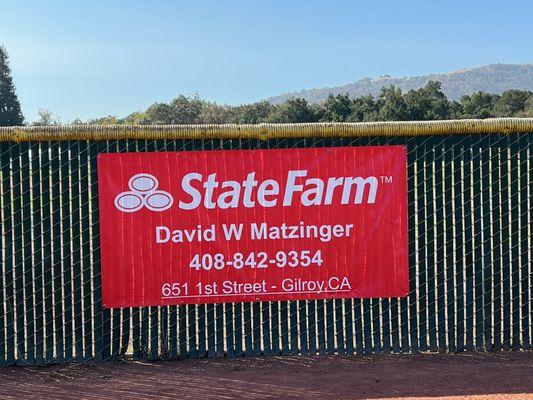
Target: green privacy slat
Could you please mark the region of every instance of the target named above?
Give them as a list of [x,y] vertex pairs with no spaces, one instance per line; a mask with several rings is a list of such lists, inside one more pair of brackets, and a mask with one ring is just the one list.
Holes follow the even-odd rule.
[[510,263],[511,252],[510,254],[511,242],[509,233],[510,217],[510,195],[509,186],[510,182],[509,157],[509,137],[507,137],[503,145],[502,151],[500,152],[501,160],[501,203],[502,239],[502,286],[503,336],[502,338],[503,350],[509,350],[511,346],[510,339],[511,339],[510,324],[510,276],[511,272]]
[[[417,189],[417,183],[416,168],[418,148],[415,143],[415,139],[411,139],[406,142],[407,148],[407,176],[408,198],[408,208],[407,212],[408,224],[409,267],[409,326],[410,330],[409,337],[410,348],[413,353],[419,352],[418,341],[418,331],[417,333],[418,320],[416,298],[417,294],[416,281],[416,246],[417,210],[418,200],[416,195]],[[387,340],[385,330],[383,330],[383,347],[386,348]],[[382,310],[384,310],[384,302],[382,299]]]
[[373,334],[373,351],[380,354],[383,350],[382,335],[381,329],[380,308],[380,299],[371,299],[370,304],[371,302],[371,316],[372,324],[371,326]]
[[309,341],[308,337],[309,337],[307,325],[307,317],[308,313],[307,310],[307,301],[297,301],[298,316],[298,320],[299,342],[299,346],[300,354],[304,355],[309,354]]
[[[347,328],[344,324],[344,299],[334,299],[335,317],[336,345],[338,354],[342,354],[346,352],[345,345],[346,344],[345,335]],[[303,315],[300,317],[305,321],[306,317]],[[304,326],[306,324],[300,324]]]
[[241,334],[243,325],[242,317],[243,313],[242,303],[238,303],[234,305],[234,320],[235,340],[234,338],[235,346],[235,350],[234,355],[239,356],[243,355],[243,335]]
[[[391,326],[392,346],[392,353],[400,353],[400,336],[399,313],[399,303],[397,298],[391,298],[390,301]],[[365,330],[365,337],[366,335],[366,328]]]
[[[355,340],[356,349],[356,353],[363,354],[364,349],[363,338],[362,318],[361,307],[361,299],[353,299],[354,320]],[[317,317],[320,321],[320,315],[317,315]]]
[[40,206],[42,213],[42,238],[41,242],[43,266],[44,304],[44,363],[49,363],[53,361],[54,356],[53,351],[54,351],[53,300],[52,277],[52,235],[51,212],[52,193],[50,189],[51,183],[50,143],[44,142],[41,147],[41,184]]
[[224,350],[225,345],[224,343],[225,339],[224,330],[224,309],[223,304],[216,304],[216,328],[215,326],[216,333],[216,351],[215,356],[220,357],[224,356],[225,351]]
[[444,200],[444,215],[449,216],[445,223],[445,238],[444,242],[445,248],[445,264],[444,271],[445,287],[446,327],[448,347],[446,348],[451,352],[456,352],[455,317],[455,290],[454,251],[454,234],[453,230],[454,224],[451,219],[453,215],[453,182],[454,162],[453,155],[455,151],[455,144],[447,141],[448,145],[444,154],[444,178],[443,182]]
[[248,356],[252,355],[253,349],[253,341],[252,318],[252,307],[251,303],[245,303],[242,305],[243,309],[243,314],[244,336],[244,353]]
[[12,276],[11,270],[12,256],[11,203],[11,199],[9,194],[10,188],[10,168],[11,158],[9,152],[9,144],[5,143],[0,143],[1,195],[1,219],[3,231],[0,237],[0,301],[0,315],[3,315],[0,319],[0,366],[13,364],[14,359],[13,350],[14,352],[13,339],[10,339],[13,324]]
[[473,234],[474,258],[476,261],[474,265],[474,297],[475,319],[475,346],[477,350],[483,350],[483,318],[482,275],[483,271],[482,234],[482,209],[485,205],[481,201],[481,171],[482,165],[481,150],[477,144],[473,150],[473,189],[474,193],[473,212],[473,219],[474,223]]
[[271,335],[272,331],[271,322],[271,314],[270,312],[271,302],[263,302],[261,308],[262,331],[263,353],[265,355],[271,355],[272,353]]
[[207,357],[214,357],[216,353],[215,342],[216,337],[215,320],[215,304],[208,304],[207,307]]
[[233,305],[230,303],[225,303],[224,306],[224,315],[226,320],[225,327],[226,349],[226,353],[228,357],[235,357],[235,346],[234,339],[235,333],[234,326]]
[[401,298],[399,302],[400,304],[400,331],[401,335],[400,339],[401,347],[401,351],[404,353],[408,353],[410,349],[409,344],[409,338],[408,315],[408,305],[407,298]]
[[[175,334],[175,338],[171,336],[170,357],[173,359],[186,357],[187,353],[187,310],[185,306],[179,306],[176,310],[172,312],[171,318],[177,318],[176,332],[171,329],[171,335]],[[133,321],[133,327],[135,328],[136,321]]]
[[363,315],[364,337],[364,348],[366,353],[372,353],[372,319],[370,303],[371,299],[363,299],[362,303],[363,307]]
[[[317,354],[317,335],[316,330],[317,326],[316,315],[316,300],[309,300],[307,303],[307,313],[308,311],[307,318],[308,328],[307,335],[308,341],[307,354],[312,355]],[[347,328],[346,334],[348,335],[352,327],[347,325],[346,330]]]
[[289,350],[289,354],[298,354],[298,316],[297,301],[289,301],[289,313],[290,335]]
[[392,351],[391,342],[391,330],[390,307],[390,299],[386,298],[381,300],[381,319],[382,341],[382,351],[389,353]]
[[[44,347],[45,343],[44,327],[45,323],[43,279],[44,266],[43,261],[43,245],[42,241],[43,237],[42,220],[41,212],[42,208],[41,198],[42,194],[41,153],[41,148],[48,145],[39,143],[32,143],[30,147],[31,151],[31,194],[32,228],[31,236],[32,246],[32,252],[34,275],[33,281],[35,298],[35,365],[42,365],[45,361]],[[4,346],[0,345],[0,352]],[[1,308],[0,315],[3,315]],[[0,354],[0,359],[4,358]]]
[[436,189],[434,186],[433,179],[435,175],[435,147],[436,139],[431,139],[426,141],[425,164],[426,171],[425,176],[425,189],[427,197],[427,238],[426,255],[425,255],[427,266],[426,283],[427,281],[427,306],[430,311],[428,314],[428,326],[429,346],[432,351],[436,351],[437,347],[436,328],[437,330],[436,313],[433,311],[436,310],[436,298],[435,271],[436,267],[435,252],[435,205]]
[[522,317],[521,322],[521,341],[523,350],[527,350],[531,349],[531,338],[530,334],[531,320],[531,284],[531,276],[529,267],[533,261],[530,257],[529,248],[529,237],[531,237],[531,226],[529,217],[532,209],[529,206],[528,201],[533,195],[532,191],[533,185],[533,174],[531,173],[533,156],[530,147],[530,138],[526,135],[520,135],[519,141],[520,155],[520,225],[520,304]]
[[30,152],[30,144],[20,144],[21,175],[20,176],[21,204],[21,224],[23,244],[23,257],[22,261],[23,273],[23,294],[24,298],[23,311],[23,315],[25,319],[25,333],[24,344],[26,352],[24,355],[24,364],[32,364],[35,360],[35,327],[34,290],[33,264],[32,255],[32,235],[31,188],[31,180],[30,169],[31,159],[33,152]]
[[79,156],[80,178],[79,184],[80,190],[80,207],[81,229],[80,233],[81,263],[82,286],[83,292],[82,304],[83,320],[83,329],[84,333],[82,350],[84,359],[89,360],[93,358],[93,342],[92,319],[93,319],[91,282],[92,278],[91,269],[91,245],[92,241],[91,232],[90,189],[90,174],[89,161],[91,156],[90,151],[90,144],[87,140],[79,143],[79,148],[80,152]]
[[501,281],[502,277],[501,272],[502,265],[501,250],[501,245],[503,237],[502,224],[500,217],[501,213],[500,197],[501,181],[500,177],[501,175],[500,165],[501,161],[501,150],[499,141],[492,144],[491,159],[492,205],[492,218],[493,240],[493,274],[494,278],[493,282],[493,318],[494,322],[493,335],[493,350],[500,350],[501,342]]
[[447,345],[446,346],[445,315],[445,240],[444,209],[444,155],[448,150],[443,143],[439,141],[435,145],[434,174],[435,205],[436,209],[435,216],[436,220],[435,231],[435,244],[436,268],[435,275],[436,283],[437,323],[437,332],[438,348],[443,351],[446,351]]
[[71,179],[70,178],[71,199],[70,203],[71,223],[70,233],[71,237],[70,241],[71,245],[72,262],[73,298],[74,334],[74,340],[75,358],[78,362],[83,360],[83,322],[82,305],[83,301],[82,294],[82,270],[81,241],[81,210],[80,197],[81,187],[80,182],[81,178],[80,173],[80,162],[79,158],[81,154],[80,142],[75,142],[70,144],[70,160],[69,167]]
[[280,302],[273,302],[272,305],[271,319],[272,323],[272,355],[276,355],[280,354],[280,327],[281,329],[280,322]]
[[[169,311],[168,307],[160,307],[160,336],[159,353],[159,357],[163,359],[170,359],[170,353],[169,355],[170,350],[169,346],[170,344],[168,328],[169,330]],[[123,318],[122,324],[129,322],[129,318],[125,317],[127,318]],[[129,310],[123,310],[128,312]]]
[[425,142],[421,140],[416,142],[417,154],[417,176],[416,195],[418,208],[417,213],[417,239],[418,259],[417,268],[418,284],[417,291],[418,315],[419,321],[418,325],[419,347],[421,351],[427,351],[428,347],[427,342],[427,267],[428,263],[427,252],[428,250],[426,245],[427,223],[428,218],[427,211],[428,194],[426,188],[426,172],[424,155],[426,150]]
[[202,304],[197,306],[197,313],[198,335],[198,357],[206,357],[207,353],[206,340],[207,340],[206,331],[207,324],[206,323],[206,305]]
[[100,240],[98,196],[97,159],[97,155],[106,151],[107,147],[107,142],[99,142],[91,144],[90,148],[91,158],[89,163],[91,174],[90,178],[91,182],[90,195],[92,218],[91,228],[92,246],[92,259],[93,300],[93,318],[94,340],[94,355],[97,360],[102,360],[106,354],[104,351],[104,347],[107,343],[104,336],[103,323],[104,316],[102,308],[101,292]]
[[24,286],[23,265],[22,220],[22,204],[21,175],[22,163],[20,149],[20,145],[12,147],[10,155],[12,159],[12,225],[14,241],[13,259],[14,281],[14,302],[12,306],[16,310],[15,319],[15,323],[16,361],[18,365],[25,365],[25,343],[24,320],[24,303],[23,290]]
[[257,356],[261,354],[261,332],[260,311],[261,303],[259,302],[252,303],[253,323],[252,340],[253,338],[253,350],[252,355]]
[[490,205],[491,185],[491,155],[490,140],[486,140],[487,146],[483,146],[481,153],[481,184],[482,188],[481,201],[483,209],[482,214],[483,227],[482,231],[483,277],[482,287],[483,293],[483,340],[486,352],[492,350],[492,312],[491,308],[492,288],[492,244],[493,228],[491,222],[491,215],[492,213]]
[[55,361],[60,364],[66,360],[64,354],[65,348],[63,318],[64,311],[63,307],[62,284],[63,272],[62,274],[61,219],[61,203],[62,189],[60,177],[63,175],[59,172],[68,173],[68,171],[61,171],[61,166],[60,161],[62,148],[65,144],[60,145],[56,142],[51,144],[51,187],[50,191],[51,195],[51,214],[52,236],[52,257],[53,291],[54,315],[55,356]]
[[[206,312],[207,318],[206,323],[207,345],[207,357],[215,357],[215,341],[216,337],[215,324],[215,304],[206,304]],[[207,145],[203,148],[206,150],[213,150],[215,146],[214,141],[208,141]]]
[[510,235],[511,247],[511,271],[510,282],[511,286],[510,291],[511,319],[511,348],[514,350],[520,350],[520,236],[520,191],[519,178],[520,170],[519,155],[520,149],[518,139],[518,135],[509,135],[510,145],[510,207],[511,231]]
[[[353,354],[355,350],[354,341],[355,340],[354,333],[353,310],[353,299],[347,299],[345,302],[344,317],[343,317],[345,324],[345,338],[346,354]],[[313,339],[312,344],[313,345],[312,349],[311,354],[316,354],[316,345]],[[312,326],[312,321],[314,324],[315,320],[314,314],[309,321],[309,325]],[[311,331],[314,332],[314,330]]]
[[197,309],[195,305],[187,305],[188,327],[188,336],[189,340],[188,351],[188,356],[193,357],[198,357],[198,343],[196,337],[196,318],[197,312],[196,314]]
[[456,351],[462,351],[465,349],[465,315],[464,311],[465,299],[465,288],[463,275],[465,270],[464,245],[465,236],[464,225],[465,221],[464,214],[464,198],[465,194],[463,174],[464,172],[463,157],[466,151],[463,143],[459,143],[453,150],[453,179],[454,185],[453,189],[454,197],[454,212],[453,216],[454,220],[454,252],[455,260],[454,264],[456,284],[455,290],[456,292],[456,319],[457,317],[456,332],[457,342]]
[[465,328],[466,334],[466,350],[474,350],[474,295],[473,291],[474,285],[474,274],[475,266],[474,262],[473,237],[474,232],[473,229],[473,199],[471,189],[473,184],[472,179],[473,170],[472,161],[472,136],[467,136],[464,141],[465,145],[465,149],[463,161],[464,163],[464,184],[463,188],[464,192],[464,216],[463,214],[465,229],[464,249],[465,259],[465,294],[466,324]]
[[317,306],[317,313],[318,335],[318,350],[319,354],[326,354],[326,336],[325,321],[326,323],[325,314],[325,300],[316,300]]
[[[72,268],[73,264],[72,259],[73,255],[71,239],[73,236],[71,230],[73,228],[71,207],[72,203],[71,196],[75,190],[72,186],[77,183],[77,179],[73,176],[74,172],[69,166],[70,150],[71,142],[66,142],[62,144],[60,152],[60,178],[61,192],[56,194],[60,200],[61,229],[61,243],[62,251],[60,267],[60,272],[66,282],[72,282]],[[72,285],[63,285],[62,295],[58,290],[61,291],[59,287],[54,290],[58,294],[56,302],[63,302],[64,336],[64,346],[65,350],[64,355],[65,360],[71,360],[73,352],[73,308]],[[57,277],[60,286],[61,276]],[[75,235],[80,233],[78,228]]]

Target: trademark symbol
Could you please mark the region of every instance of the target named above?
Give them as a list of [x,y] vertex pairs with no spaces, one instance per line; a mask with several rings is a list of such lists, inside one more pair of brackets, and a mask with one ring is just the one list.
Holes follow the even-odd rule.
[[391,176],[381,176],[380,179],[381,177],[381,182],[384,183],[385,183],[389,184],[393,182],[393,177]]

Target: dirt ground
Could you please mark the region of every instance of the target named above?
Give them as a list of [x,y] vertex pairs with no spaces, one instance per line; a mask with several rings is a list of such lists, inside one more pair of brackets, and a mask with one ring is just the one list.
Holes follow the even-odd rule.
[[269,357],[262,358],[204,359],[148,363],[144,362],[111,363],[42,367],[13,367],[0,369],[0,399],[230,399],[418,399],[533,399],[533,352],[520,353],[498,353],[492,354],[470,353],[455,355],[395,355],[359,356]]

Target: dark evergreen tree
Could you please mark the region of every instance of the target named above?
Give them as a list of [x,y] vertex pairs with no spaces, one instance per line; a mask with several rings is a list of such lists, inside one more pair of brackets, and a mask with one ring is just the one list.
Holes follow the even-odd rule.
[[4,47],[0,45],[0,126],[11,126],[22,125],[24,120],[21,110],[20,104],[17,98],[11,75],[11,71],[9,65],[7,53]]

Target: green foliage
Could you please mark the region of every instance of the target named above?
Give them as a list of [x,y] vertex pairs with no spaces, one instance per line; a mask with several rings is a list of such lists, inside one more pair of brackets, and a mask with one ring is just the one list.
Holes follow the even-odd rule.
[[433,81],[429,81],[426,86],[417,90],[411,90],[404,96],[407,107],[410,120],[438,120],[449,119],[450,111],[449,102],[442,91],[440,82]]
[[270,103],[266,101],[256,103],[234,107],[234,112],[233,116],[232,123],[241,124],[255,124],[265,122],[268,118],[270,114],[274,111],[275,107]]
[[524,110],[529,99],[533,98],[533,92],[529,92],[516,90],[511,90],[503,93],[497,100],[494,107],[494,112],[495,116],[502,117],[511,117]]
[[[436,120],[470,118],[485,118],[498,116],[509,117],[533,117],[533,92],[512,90],[499,95],[494,95],[483,92],[478,92],[462,97],[460,102],[448,100],[441,89],[441,82],[431,81],[421,88],[403,93],[400,88],[392,86],[383,88],[377,98],[367,95],[353,99],[347,94],[330,95],[324,102],[317,104],[310,104],[303,98],[291,98],[279,105],[274,105],[266,101],[236,106],[223,105],[203,100],[196,96],[180,96],[168,103],[155,103],[143,111],[135,112],[122,119],[113,116],[87,121],[96,124],[231,124],[286,123],[325,122],[352,122],[418,120]],[[82,122],[76,119],[75,124]]]
[[461,100],[461,104],[463,109],[463,113],[462,113],[465,118],[488,118],[494,116],[493,111],[494,106],[495,102],[495,96],[488,93],[482,92],[476,92],[475,94],[462,96]]
[[409,112],[408,105],[403,97],[400,89],[393,86],[382,88],[382,91],[378,99],[380,119],[386,121],[392,121],[405,120],[409,119]]
[[7,53],[4,47],[0,45],[0,126],[15,126],[22,125],[24,121],[24,118],[22,114],[20,104],[17,97],[11,75]]
[[155,125],[159,125],[172,124],[174,120],[175,116],[175,112],[170,104],[163,103],[155,103],[149,107],[146,111],[144,116],[147,123]]
[[354,100],[353,105],[352,111],[348,117],[347,121],[352,122],[366,122],[377,121],[381,118],[379,118],[380,109],[378,104],[371,95],[367,95],[361,97]]
[[273,112],[269,115],[268,122],[279,123],[298,123],[313,122],[317,121],[317,117],[312,107],[311,108],[306,100],[299,98],[290,98],[284,103],[276,107]]
[[36,121],[32,122],[32,125],[39,126],[46,126],[59,125],[61,124],[60,119],[55,117],[51,111],[47,109],[41,109],[37,112],[39,117]]
[[318,107],[315,113],[320,116],[320,121],[327,122],[343,122],[347,121],[351,114],[353,106],[353,102],[347,94],[340,94],[336,96],[329,95],[327,99]]

